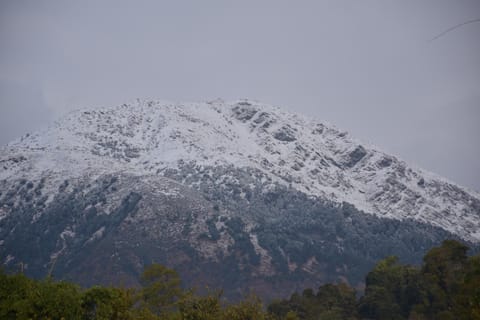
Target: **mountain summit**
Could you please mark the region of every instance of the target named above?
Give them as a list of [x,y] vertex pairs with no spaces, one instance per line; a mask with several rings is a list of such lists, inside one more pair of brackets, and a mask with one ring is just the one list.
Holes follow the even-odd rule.
[[376,259],[386,254],[396,254],[414,263],[431,246],[448,237],[457,237],[472,243],[480,243],[480,195],[423,170],[412,167],[395,157],[359,142],[333,126],[271,106],[246,100],[228,103],[221,101],[181,104],[144,101],[108,108],[74,111],[44,131],[26,135],[0,149],[0,257],[7,266],[25,262],[34,276],[50,272],[87,283],[116,281],[115,273],[134,284],[133,275],[151,261],[157,260],[176,267],[194,282],[219,284],[215,272],[220,272],[232,288],[226,293],[234,296],[246,288],[256,288],[269,296],[277,284],[288,282],[300,287],[303,282],[343,278],[356,283]]

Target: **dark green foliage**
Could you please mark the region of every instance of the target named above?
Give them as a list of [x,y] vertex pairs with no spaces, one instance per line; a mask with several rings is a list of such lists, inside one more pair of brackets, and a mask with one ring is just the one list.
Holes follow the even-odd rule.
[[197,320],[212,320],[221,319],[221,308],[220,299],[221,293],[217,292],[204,296],[196,296],[190,293],[185,296],[179,304],[179,310],[182,319]]
[[250,235],[245,230],[245,225],[241,218],[232,218],[224,222],[228,228],[227,230],[232,238],[234,239],[234,246],[233,250],[242,253],[248,260],[252,265],[258,265],[260,261],[260,258],[256,252],[250,239]]
[[392,256],[379,262],[366,278],[366,286],[365,295],[360,302],[359,309],[362,315],[368,318],[377,319],[405,319],[410,313],[411,307],[421,301],[421,294],[420,283],[421,279],[419,269],[409,266],[401,265],[396,257]]
[[22,274],[10,275],[0,272],[0,319],[91,319],[198,320],[246,320],[253,319],[268,320],[323,319],[327,320],[384,319],[404,320],[411,319],[441,319],[480,320],[480,255],[467,257],[467,247],[457,241],[447,240],[439,247],[434,248],[426,254],[421,268],[400,264],[396,257],[390,256],[379,262],[367,276],[364,296],[357,300],[355,290],[345,283],[321,285],[316,293],[311,289],[305,289],[302,294],[295,293],[287,300],[274,301],[268,307],[266,312],[260,300],[252,295],[235,304],[222,303],[220,291],[200,296],[182,289],[180,285],[181,280],[175,271],[160,265],[151,265],[144,270],[141,279],[142,289],[127,289],[108,287],[95,287],[84,289],[65,281],[57,282],[49,278],[39,281],[28,278]]
[[186,292],[180,288],[180,279],[175,271],[160,265],[151,265],[145,269],[142,275],[143,287],[138,289],[129,289],[97,286],[87,289],[82,289],[74,284],[62,281],[58,282],[49,278],[41,281],[31,279],[21,274],[10,275],[0,272],[0,319],[30,319],[127,320],[139,319],[149,320],[227,320],[270,319],[265,311],[261,302],[258,298],[252,297],[247,298],[237,304],[221,305],[221,292],[215,292],[202,296],[196,295],[191,291]]
[[369,319],[480,319],[479,289],[480,285],[480,271],[478,263],[480,256],[467,257],[466,253],[468,248],[460,242],[446,239],[440,247],[433,248],[425,255],[423,267],[417,268],[398,264],[398,259],[391,257],[381,261],[367,276],[365,294],[359,302],[359,311],[362,316]]
[[71,283],[63,282],[56,282],[50,279],[39,281],[35,281],[28,278],[21,274],[9,276],[2,273],[0,276],[0,319],[81,319],[80,314],[82,313],[81,304],[81,295],[78,287]]
[[380,319],[404,320],[411,319],[456,319],[461,320],[480,319],[480,256],[466,256],[467,247],[461,243],[453,240],[445,240],[441,246],[432,249],[424,256],[424,263],[421,268],[400,264],[397,257],[390,256],[379,262],[367,276],[365,294],[357,301],[354,290],[345,284],[329,284],[321,286],[316,294],[310,289],[304,290],[302,295],[294,293],[289,300],[276,301],[270,304],[268,310],[278,319],[285,319],[296,316],[300,319]]
[[278,319],[285,319],[296,316],[300,319],[357,319],[356,298],[354,290],[344,283],[336,285],[332,284],[328,284],[321,286],[316,295],[311,288],[304,290],[302,295],[297,294],[293,294],[289,300],[278,301],[271,304],[268,308],[269,312],[273,314]]
[[[41,193],[45,183],[44,178],[35,184],[32,182],[20,183],[10,190],[11,195],[0,200],[0,207],[11,199],[33,196],[34,202],[18,201],[19,205],[8,218],[0,221],[0,239],[4,239],[4,243],[0,250],[0,256],[5,257],[8,248],[8,254],[29,265],[28,274],[40,278],[50,271],[52,253],[60,251],[64,246],[68,247],[70,252],[82,252],[76,259],[81,260],[88,251],[88,241],[92,234],[99,230],[103,230],[103,236],[117,229],[119,225],[127,216],[135,213],[141,196],[135,192],[131,192],[123,198],[119,206],[108,215],[103,212],[97,212],[96,205],[106,203],[106,190],[112,187],[117,178],[106,176],[98,180],[93,188],[86,194],[84,188],[76,188],[68,192],[64,191],[70,183],[64,182],[60,186],[61,191],[56,195],[54,200],[46,208],[44,204],[47,196],[35,195],[31,192]],[[69,267],[65,265],[64,255],[60,255],[55,261],[54,274],[60,274]],[[66,232],[75,230],[75,240],[67,236],[62,236],[62,232]],[[72,261],[73,266],[77,261]]]
[[82,298],[82,307],[84,315],[84,319],[128,319],[130,312],[134,304],[134,291],[126,289],[101,287],[96,286],[89,289],[84,292]]
[[41,319],[59,319],[63,318],[68,319],[78,319],[81,312],[81,295],[77,286],[71,283],[60,281],[62,282],[56,282],[51,279],[47,279],[34,286],[34,296],[30,298],[35,301],[33,304],[33,317]]
[[422,302],[414,309],[419,313],[423,313],[429,317],[436,318],[472,319],[472,315],[466,312],[465,308],[476,304],[472,299],[475,294],[471,287],[472,281],[477,287],[480,287],[480,275],[471,272],[476,268],[475,263],[479,256],[468,258],[466,253],[468,249],[465,245],[453,240],[445,240],[441,247],[434,248],[427,253],[424,258],[424,263],[421,270],[422,280],[422,287],[424,298]]
[[167,268],[158,264],[152,264],[145,269],[141,276],[141,283],[143,287],[140,292],[141,302],[154,314],[161,315],[174,309],[183,295],[183,291],[181,288],[181,280],[176,271]]
[[259,320],[266,320],[270,319],[269,315],[265,312],[262,303],[258,298],[254,296],[250,296],[245,299],[237,304],[231,304],[226,307],[223,311],[223,315],[222,319],[227,320],[248,320],[252,319]]
[[[248,237],[241,237],[244,232],[242,221],[254,219],[256,227],[251,231],[258,236],[259,245],[265,249],[272,258],[272,263],[278,273],[285,277],[289,277],[288,261],[301,265],[314,256],[319,263],[327,265],[322,281],[336,281],[340,275],[346,277],[350,283],[357,284],[362,282],[366,274],[378,260],[393,253],[406,263],[420,263],[423,255],[432,246],[440,244],[441,240],[453,236],[442,229],[406,219],[402,221],[381,218],[365,214],[347,203],[340,205],[324,200],[314,198],[293,189],[267,182],[268,187],[258,182],[260,173],[251,169],[241,170],[228,168],[202,168],[209,173],[208,177],[199,181],[199,188],[209,200],[233,212],[242,213],[236,217],[232,217],[227,224],[230,234],[237,237],[241,247],[249,251]],[[169,172],[168,177],[181,181],[185,176],[185,172],[190,173],[189,179],[195,179],[197,168],[186,165],[180,170]],[[239,177],[227,183],[217,183],[227,176]],[[250,197],[239,197],[239,190]],[[256,261],[255,254],[251,254],[252,262]],[[187,180],[187,184],[198,180]],[[255,186],[249,190],[249,185]]]

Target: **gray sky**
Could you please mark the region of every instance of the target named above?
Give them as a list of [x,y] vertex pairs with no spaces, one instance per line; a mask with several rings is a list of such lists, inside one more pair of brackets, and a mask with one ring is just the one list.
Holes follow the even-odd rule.
[[362,140],[373,144],[414,164],[447,177],[463,185],[480,191],[480,23],[469,24],[453,31],[432,42],[428,40],[455,24],[480,17],[480,0],[392,0],[270,1],[255,0],[181,1],[48,1],[0,0],[0,145],[40,127],[73,108],[116,105],[139,98],[152,98],[176,101],[200,101],[221,98],[225,99],[250,98],[316,117],[334,124]]

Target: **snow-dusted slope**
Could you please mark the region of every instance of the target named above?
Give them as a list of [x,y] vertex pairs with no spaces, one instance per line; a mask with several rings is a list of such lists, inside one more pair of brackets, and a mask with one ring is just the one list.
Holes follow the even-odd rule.
[[[278,108],[250,101],[177,104],[145,101],[116,107],[72,112],[45,131],[27,135],[0,150],[0,180],[11,180],[20,178],[37,179],[48,176],[51,182],[88,175],[95,177],[105,174],[119,172],[137,175],[163,175],[170,169],[177,169],[187,164],[197,167],[228,166],[259,169],[264,175],[264,179],[290,186],[309,195],[329,199],[339,203],[346,202],[367,213],[397,219],[409,218],[437,226],[472,241],[480,242],[480,196],[430,173],[411,167],[395,157],[361,144],[346,133],[313,119],[283,111]],[[8,213],[0,208],[0,216]]]

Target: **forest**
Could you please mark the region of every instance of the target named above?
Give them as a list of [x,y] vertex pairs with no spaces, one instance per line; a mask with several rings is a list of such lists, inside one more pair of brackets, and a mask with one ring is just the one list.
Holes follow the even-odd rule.
[[378,262],[366,277],[364,290],[358,292],[346,283],[332,283],[294,293],[287,300],[263,301],[257,297],[250,295],[237,302],[230,302],[222,298],[222,291],[213,289],[201,294],[190,288],[183,288],[181,279],[176,271],[158,264],[153,264],[146,267],[140,277],[140,286],[136,288],[96,286],[84,288],[68,281],[57,281],[50,277],[39,280],[29,278],[22,273],[9,274],[4,271],[0,271],[0,319],[94,319],[197,320],[238,320],[257,319],[261,320],[326,319],[390,319],[394,320],[409,319],[415,320],[432,319],[440,320],[457,319],[480,319],[480,255],[469,256],[467,246],[455,240],[445,240],[441,246],[433,248],[424,255],[422,266],[403,265],[396,257],[390,256]]

